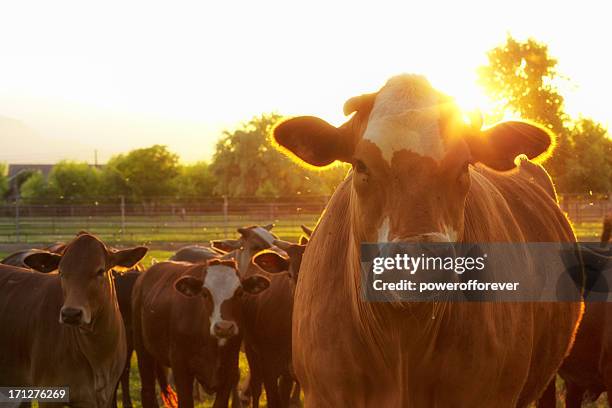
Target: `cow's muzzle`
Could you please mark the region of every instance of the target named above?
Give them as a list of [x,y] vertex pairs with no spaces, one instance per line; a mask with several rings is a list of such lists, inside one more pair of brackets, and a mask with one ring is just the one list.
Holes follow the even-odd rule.
[[212,334],[216,337],[220,339],[227,339],[237,334],[238,330],[236,323],[227,320],[223,320],[215,323],[212,328]]
[[65,307],[61,309],[60,316],[60,322],[64,324],[75,326],[81,325],[83,321],[83,310],[79,308]]

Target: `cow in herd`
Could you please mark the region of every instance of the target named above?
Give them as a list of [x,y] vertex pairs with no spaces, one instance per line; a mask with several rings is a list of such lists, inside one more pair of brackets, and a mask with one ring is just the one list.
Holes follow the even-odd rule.
[[59,256],[54,257],[52,252],[42,249],[28,249],[15,252],[0,261],[0,264],[15,266],[30,269],[44,273],[48,273],[57,269],[57,265],[59,260]]
[[[570,350],[583,308],[581,302],[535,303],[451,303],[443,301],[415,303],[406,302],[370,303],[361,298],[360,242],[514,242],[576,242],[573,230],[557,203],[552,184],[544,169],[528,160],[547,154],[552,140],[548,130],[530,123],[517,121],[503,122],[483,130],[478,120],[467,123],[451,99],[434,89],[423,76],[403,75],[390,79],[379,91],[350,99],[344,106],[344,113],[354,115],[339,128],[313,116],[289,118],[274,129],[274,139],[285,151],[310,166],[326,166],[337,160],[352,164],[350,174],[336,190],[319,221],[304,254],[294,299],[293,322],[293,367],[303,389],[307,406],[375,406],[410,407],[453,406],[458,407],[491,406],[523,407],[538,399]],[[505,267],[524,268],[527,262],[536,261],[538,254],[528,250],[524,259],[508,258]],[[532,274],[535,285],[543,277]],[[561,257],[554,262],[563,269]]]
[[244,309],[245,323],[245,349],[250,371],[250,389],[253,408],[258,408],[262,383],[265,388],[268,408],[289,407],[292,390],[295,384],[293,402],[298,405],[299,397],[299,386],[291,369],[292,341],[291,333],[292,327],[293,297],[302,255],[306,245],[305,238],[299,245],[275,239],[272,244],[284,252],[269,250],[262,251],[253,258],[253,263],[262,270],[272,274],[270,286],[266,292],[256,298],[252,297],[245,299]]
[[133,334],[132,301],[132,291],[137,279],[144,270],[142,263],[138,263],[127,271],[122,271],[112,270],[111,273],[114,281],[118,304],[123,321],[126,333],[126,361],[124,369],[120,379],[120,383],[122,392],[122,402],[124,408],[132,408],[130,396],[130,372],[132,355],[134,351]]
[[[118,348],[124,360],[121,378],[123,406],[131,406],[129,395],[129,378],[130,358],[133,348],[137,352],[142,384],[142,406],[158,406],[155,394],[155,379],[161,386],[163,403],[168,405],[193,406],[192,388],[194,376],[207,391],[216,393],[215,407],[227,406],[230,392],[238,383],[238,355],[244,331],[242,318],[247,298],[256,298],[259,293],[266,290],[271,279],[260,274],[261,270],[254,264],[245,264],[244,272],[239,271],[238,262],[264,249],[275,250],[285,254],[277,245],[290,245],[269,232],[273,225],[239,228],[240,239],[214,242],[216,246],[231,249],[230,253],[206,246],[188,246],[177,251],[168,262],[159,262],[144,272],[142,264],[124,265],[113,265],[105,272],[114,288],[113,295],[124,324],[125,348]],[[16,271],[31,276],[46,276],[57,280],[60,261],[64,255],[61,248],[57,254],[46,250],[33,249],[16,253],[2,261],[22,266]],[[171,389],[166,378],[166,367],[172,368],[176,392]],[[291,310],[291,304],[283,305],[284,299],[281,295],[275,304],[283,310]],[[290,314],[282,317],[289,318],[289,330],[285,330],[285,343],[290,345]],[[285,354],[287,371],[290,366],[290,351]],[[289,272],[278,268],[274,271],[264,268],[268,273]],[[116,406],[114,396],[107,401]],[[98,406],[107,406],[106,402],[97,402]],[[78,237],[91,235],[82,232]],[[273,293],[280,293],[276,288]]]
[[[111,405],[117,383],[124,369],[126,354],[126,334],[117,302],[114,285],[109,271],[114,268],[130,268],[146,254],[147,248],[141,247],[119,250],[111,249],[93,235],[82,233],[67,244],[60,257],[56,274],[35,273],[20,267],[0,265],[0,327],[4,328],[0,339],[0,386],[51,386],[64,385],[69,387],[71,404],[78,407],[107,407]],[[49,339],[53,339],[53,347],[49,346]]]
[[241,341],[239,334],[241,325],[240,301],[243,296],[255,295],[268,288],[269,280],[261,275],[254,275],[244,278],[240,278],[235,261],[214,259],[206,263],[168,262],[157,263],[142,274],[135,286],[133,296],[134,330],[134,340],[142,383],[142,407],[156,407],[155,384],[155,364],[172,368],[176,385],[179,405],[183,407],[193,407],[193,389],[194,377],[208,392],[216,392],[215,407],[226,407],[232,389],[239,381],[238,358]]
[[[585,313],[577,332],[573,348],[559,369],[559,375],[564,380],[566,388],[565,402],[566,408],[576,408],[581,407],[582,403],[596,400],[603,392],[608,391],[608,403],[612,406],[612,308],[608,302],[594,301],[586,301],[585,306]],[[612,213],[604,218],[599,248],[596,244],[583,248],[582,255],[585,267],[585,296],[587,300],[590,293],[596,293],[600,291],[606,294],[612,289],[608,285],[598,286],[605,282],[605,277],[610,275],[612,271],[612,248],[609,244],[612,227]],[[554,408],[556,404],[556,389],[554,378],[547,388],[543,396],[538,402],[538,408]]]
[[[214,407],[239,406],[237,387],[239,379],[238,356],[242,345],[251,370],[243,396],[252,407],[258,407],[263,385],[269,408],[288,407],[303,392],[307,407],[366,407],[493,406],[524,407],[537,400],[540,407],[555,407],[555,377],[558,372],[567,385],[566,406],[574,408],[612,388],[612,310],[604,303],[560,302],[449,302],[443,298],[428,302],[368,302],[361,297],[360,243],[468,242],[540,242],[577,243],[572,228],[557,204],[555,189],[545,170],[533,160],[549,153],[553,138],[545,128],[522,121],[503,122],[485,129],[477,118],[467,123],[453,101],[419,76],[403,75],[390,79],[379,91],[349,99],[343,109],[350,119],[338,128],[316,117],[296,117],[280,123],[274,130],[274,138],[282,150],[309,165],[322,167],[338,160],[353,165],[347,177],[337,189],[313,232],[305,228],[308,238],[299,243],[284,242],[271,232],[272,225],[238,228],[239,237],[181,248],[169,259],[144,270],[139,264],[147,248],[112,249],[90,233],[80,233],[66,245],[21,251],[5,258],[0,266],[0,386],[70,386],[71,406],[106,407],[116,404],[116,389],[121,378],[124,407],[129,406],[129,371],[132,349],[137,353],[143,407],[158,407],[155,381],[160,385],[162,403],[168,406],[193,407],[194,382],[215,395]],[[583,264],[597,279],[609,265],[612,218],[605,220],[601,248],[581,251]],[[537,263],[538,254],[526,247],[522,258],[508,256],[500,270],[488,271],[492,278],[503,275],[503,268],[526,268]],[[532,269],[532,285],[544,278]],[[565,268],[561,256],[553,264]]]

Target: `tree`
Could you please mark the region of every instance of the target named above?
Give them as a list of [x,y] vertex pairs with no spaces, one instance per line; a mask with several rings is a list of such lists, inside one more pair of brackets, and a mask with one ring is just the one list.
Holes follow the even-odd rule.
[[213,195],[213,191],[216,181],[209,168],[208,164],[205,162],[199,162],[192,165],[187,165],[181,166],[179,174],[176,180],[177,193],[180,198],[208,197]]
[[0,163],[0,197],[5,199],[9,189],[8,182],[8,169],[6,164],[4,163]]
[[270,197],[303,195],[326,195],[332,192],[331,185],[336,186],[343,178],[346,173],[345,169],[340,170],[336,167],[326,171],[316,171],[308,170],[297,164],[277,150],[271,142],[271,134],[273,127],[283,118],[277,114],[264,114],[252,119],[233,132],[225,131],[217,143],[210,169],[217,181],[214,192],[219,195],[238,196],[255,196]]
[[150,147],[133,150],[128,153],[115,156],[110,159],[105,169],[103,178],[104,190],[106,194],[115,195],[123,195],[128,199],[134,201],[150,202],[157,197],[174,195],[176,188],[174,180],[179,174],[178,156],[168,150],[166,146],[154,145]]
[[47,183],[47,195],[53,202],[77,202],[94,201],[99,198],[100,190],[100,171],[96,168],[84,162],[61,161],[54,166],[49,175]]
[[609,139],[604,128],[590,119],[580,119],[574,122],[564,110],[564,100],[557,85],[561,78],[557,70],[557,60],[548,55],[548,46],[533,39],[520,42],[508,35],[505,43],[487,52],[488,64],[478,69],[479,83],[496,105],[497,117],[504,111],[509,111],[544,125],[556,135],[556,146],[552,156],[545,161],[544,165],[551,175],[559,192],[579,192],[591,191],[609,192],[611,187],[612,173],[605,158],[607,152],[609,158]]
[[266,155],[269,159],[271,149],[267,141],[267,136],[276,122],[281,118],[276,113],[255,118],[233,132],[225,131],[217,143],[210,170],[218,181],[215,190],[216,194],[234,196],[254,196],[259,188],[260,181],[268,177],[270,172],[269,165],[272,163],[266,162]]
[[21,198],[26,202],[33,203],[49,201],[50,191],[47,182],[43,174],[39,170],[33,172],[21,186],[20,191]]
[[568,119],[563,107],[564,99],[560,94],[556,85],[559,79],[559,75],[557,71],[557,60],[549,56],[547,46],[531,38],[522,43],[508,35],[505,44],[498,46],[487,53],[488,64],[478,69],[479,83],[491,99],[496,103],[498,112],[510,111],[526,119],[530,119],[546,126],[559,136],[565,132],[564,122]]
[[569,133],[569,141],[570,147],[566,173],[562,175],[561,182],[565,192],[576,193],[609,193],[612,189],[612,140],[609,136],[608,131],[600,124],[589,118],[579,118],[574,124]]

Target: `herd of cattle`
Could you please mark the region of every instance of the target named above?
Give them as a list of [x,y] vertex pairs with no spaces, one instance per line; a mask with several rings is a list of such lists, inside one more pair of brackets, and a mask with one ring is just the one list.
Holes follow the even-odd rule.
[[[0,306],[3,334],[0,338],[0,386],[69,385],[71,406],[95,407],[116,406],[115,392],[120,378],[124,407],[130,407],[129,374],[132,351],[136,351],[141,381],[142,407],[157,407],[156,380],[162,392],[161,398],[166,406],[193,407],[194,379],[209,393],[215,393],[215,407],[227,406],[233,391],[236,405],[246,398],[251,398],[253,406],[258,406],[263,383],[269,406],[289,406],[290,398],[299,401],[299,389],[291,372],[291,319],[293,292],[306,237],[298,245],[277,239],[269,225],[239,228],[240,238],[235,240],[212,241],[211,246],[188,246],[177,251],[168,261],[156,263],[145,271],[139,262],[148,250],[144,247],[119,250],[110,249],[95,236],[82,231],[69,244],[55,244],[46,248],[19,251],[3,259],[0,266]],[[239,376],[238,358],[242,342],[249,364],[249,387],[240,396],[237,391]],[[171,368],[176,393],[168,381],[167,368]],[[54,347],[49,349],[48,339],[54,339]]]
[[[138,265],[147,248],[111,249],[90,233],[82,233],[65,245],[16,253],[3,261],[15,266],[0,266],[0,386],[69,385],[72,407],[107,407],[116,403],[115,393],[121,376],[125,406],[129,406],[129,355],[135,350],[139,366],[142,407],[158,407],[157,382],[165,406],[193,407],[194,382],[215,395],[214,407],[240,406],[244,401],[257,408],[263,385],[269,407],[287,407],[303,395],[307,407],[525,407],[534,402],[543,407],[556,407],[555,375],[565,379],[567,407],[576,407],[612,388],[612,308],[603,302],[451,302],[441,296],[430,302],[366,302],[362,296],[360,244],[391,242],[511,242],[524,247],[520,255],[503,253],[500,264],[487,272],[494,282],[512,269],[523,268],[534,286],[545,281],[537,252],[527,242],[577,243],[572,227],[558,205],[554,185],[545,170],[533,160],[550,152],[553,139],[547,130],[531,123],[510,120],[484,129],[477,117],[466,121],[454,102],[417,75],[395,76],[379,91],[349,99],[343,109],[350,119],[339,128],[311,115],[289,119],[273,129],[279,147],[310,166],[325,166],[337,160],[352,164],[352,169],[335,192],[315,227],[300,244],[278,240],[268,225],[240,228],[237,240],[213,241],[210,246],[189,246],[142,272]],[[605,221],[600,248],[583,248],[580,256],[584,273],[580,282],[588,288],[590,276],[600,276],[612,256],[609,243],[612,218]],[[239,388],[239,350],[246,353],[250,378]],[[564,269],[562,257],[546,261]]]

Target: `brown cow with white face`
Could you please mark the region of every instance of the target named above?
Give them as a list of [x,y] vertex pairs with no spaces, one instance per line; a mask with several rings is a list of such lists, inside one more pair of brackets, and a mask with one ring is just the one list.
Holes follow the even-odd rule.
[[[70,406],[93,407],[110,407],[114,391],[125,364],[126,352],[126,338],[113,283],[108,271],[117,267],[129,268],[138,262],[146,253],[147,249],[143,247],[121,250],[110,249],[93,235],[81,233],[65,247],[59,266],[59,274],[41,274],[10,266],[0,266],[0,325],[2,332],[0,339],[0,386],[70,386]],[[49,339],[53,339],[53,345],[49,345]],[[48,254],[53,258],[60,255]]]
[[259,274],[241,278],[233,260],[212,259],[206,263],[168,262],[157,263],[141,274],[134,287],[132,308],[134,331],[134,344],[138,357],[139,369],[142,381],[142,403],[144,408],[157,407],[154,375],[156,366],[172,367],[177,389],[178,399],[180,407],[192,407],[194,377],[208,392],[216,392],[214,407],[226,407],[231,390],[239,380],[238,357],[241,341],[242,314],[241,309],[242,297],[247,294],[257,294],[267,289],[270,280]]
[[[278,125],[273,135],[280,146],[311,166],[324,166],[338,160],[353,164],[352,171],[335,193],[322,216],[304,254],[294,301],[293,328],[293,364],[308,407],[333,406],[369,407],[492,406],[521,407],[538,398],[569,349],[582,312],[580,303],[458,303],[438,302],[367,303],[361,297],[360,242],[575,242],[575,235],[551,194],[552,186],[542,167],[530,164],[513,171],[518,154],[532,159],[548,152],[552,138],[544,128],[523,122],[504,122],[483,130],[479,125],[467,125],[451,99],[432,88],[425,78],[406,74],[390,79],[379,92],[351,99],[345,106],[345,114],[356,113],[343,125],[337,128],[316,117],[296,117]],[[504,266],[520,268],[524,262],[537,262],[537,254],[527,251],[522,258],[510,258]],[[552,260],[562,269],[562,258]]]

